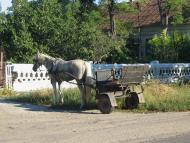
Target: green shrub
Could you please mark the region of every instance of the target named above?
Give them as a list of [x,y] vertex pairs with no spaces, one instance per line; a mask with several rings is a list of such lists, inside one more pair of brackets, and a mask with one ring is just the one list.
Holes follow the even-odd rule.
[[167,35],[165,31],[164,31],[159,35],[155,35],[149,42],[149,43],[151,46],[152,47],[149,55],[149,60],[158,60],[162,62],[190,62],[190,57],[189,59],[190,51],[189,49],[190,45],[190,36],[188,35],[183,34],[177,31],[173,32],[171,35]]

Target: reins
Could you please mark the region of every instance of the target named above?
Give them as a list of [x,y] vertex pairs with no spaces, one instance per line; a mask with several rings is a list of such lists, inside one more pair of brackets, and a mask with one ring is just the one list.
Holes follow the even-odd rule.
[[[71,84],[78,85],[84,85],[90,87],[95,87],[91,85],[92,84],[80,83],[76,83],[69,81],[65,81]],[[69,76],[70,76],[75,79],[77,79],[75,76],[67,72],[63,72],[63,73],[68,75]],[[95,80],[95,78],[91,78],[94,80]]]

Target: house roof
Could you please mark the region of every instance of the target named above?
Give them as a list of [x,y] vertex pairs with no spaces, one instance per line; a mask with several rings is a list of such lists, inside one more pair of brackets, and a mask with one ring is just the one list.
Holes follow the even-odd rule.
[[[137,28],[138,27],[158,26],[161,26],[161,19],[159,11],[158,0],[145,0],[145,2],[139,5],[139,7],[140,11],[132,12],[120,11],[116,11],[115,14],[116,19],[122,21],[127,22],[131,24],[132,24],[132,26]],[[132,4],[132,6],[137,8],[137,6],[138,0],[134,0],[131,4]],[[170,13],[169,18],[169,24],[171,24],[172,20],[172,13]],[[108,24],[105,24],[103,27],[106,29],[108,29]],[[188,22],[190,18],[187,16],[188,17],[184,20],[186,21],[188,21],[184,23],[188,23]],[[104,12],[104,16],[109,16],[105,14]],[[189,2],[190,4],[190,0],[188,0]]]
[[[124,21],[131,23],[133,26],[134,27],[139,27],[139,26],[141,27],[153,25],[157,25],[160,21],[159,6],[158,8],[157,0],[146,0],[146,2],[142,5],[138,6],[140,7],[140,11],[138,12],[130,13],[124,12],[120,12],[116,14],[116,18],[121,20]],[[133,2],[132,4],[137,6],[137,2]]]

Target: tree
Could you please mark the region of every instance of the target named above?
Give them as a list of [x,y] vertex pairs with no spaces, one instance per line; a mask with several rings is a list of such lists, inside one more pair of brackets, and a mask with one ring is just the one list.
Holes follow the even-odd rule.
[[[133,12],[139,10],[136,7],[136,5],[133,5],[132,2],[127,2],[125,1],[121,2],[118,0],[101,0],[100,4],[104,7],[106,7],[108,12],[110,27],[110,33],[113,38],[115,37],[117,33],[116,30],[116,23],[115,16],[116,12],[121,11],[129,12]],[[143,0],[138,0],[138,4],[141,4],[145,1]]]
[[[104,33],[99,25],[101,25],[102,20],[100,13],[96,9],[92,8],[85,11],[81,11],[82,6],[79,0],[75,1],[45,0],[30,1],[24,0],[14,0],[11,10],[13,12],[7,15],[7,25],[4,31],[0,36],[3,37],[1,43],[5,48],[7,55],[8,59],[14,62],[20,62],[29,63],[32,61],[32,57],[37,50],[42,52],[47,53],[55,57],[60,57],[66,60],[72,59],[79,58],[96,61],[100,60],[103,55],[109,55],[114,46],[115,41],[113,41]],[[78,18],[80,14],[81,18]]]
[[167,32],[169,21],[169,16],[173,15],[172,16],[174,21],[172,22],[177,23],[181,23],[183,22],[182,13],[182,7],[185,5],[186,1],[187,0],[157,0],[158,8],[159,6],[159,11],[160,15],[161,23],[165,32]]
[[186,0],[186,3],[183,7],[183,13],[184,23],[190,23],[190,0]]
[[81,8],[79,9],[83,12],[89,12],[95,8],[95,4],[94,3],[95,0],[80,0]]
[[[72,36],[71,40],[73,40],[72,44],[68,44],[72,46],[72,47],[73,48],[69,47],[70,50],[66,50],[65,52],[67,52],[67,57],[71,58],[75,57],[79,58],[83,58],[89,60],[97,61],[101,60],[101,57],[105,55],[109,55],[110,52],[113,46],[113,42],[107,35],[103,33],[101,27],[100,27],[102,19],[100,13],[97,11],[93,9],[85,11],[81,10],[82,5],[80,5],[78,10],[77,11],[75,6],[76,13],[71,12],[73,7],[72,5],[71,9],[67,9],[67,12],[70,18],[72,17],[74,21],[75,25],[71,27],[72,30],[75,29],[73,34],[70,36]],[[80,15],[80,18],[77,17],[75,20],[76,15]]]
[[2,7],[0,2],[0,13],[2,9]]
[[116,28],[115,21],[115,16],[116,2],[118,1],[114,0],[102,0],[101,3],[103,6],[107,7],[108,15],[109,15],[110,29],[110,33],[112,37],[115,37],[116,35],[116,30],[115,26]]
[[163,60],[161,61],[165,62],[169,61],[170,58],[168,57],[173,55],[168,54],[171,53],[168,51],[172,48],[168,45],[170,45],[171,38],[168,36],[167,35],[165,32],[163,32],[159,35],[161,36],[155,35],[149,42],[152,46],[153,47],[151,53],[152,58],[156,58],[153,60],[157,59],[155,60]]
[[189,61],[190,48],[189,50],[190,44],[190,36],[179,32],[177,31],[173,31],[170,36],[163,32],[162,33],[160,36],[156,35],[148,42],[152,45],[150,56],[150,60],[158,60],[162,62],[189,62],[190,60]]
[[32,58],[31,60],[32,55],[36,52],[35,47],[31,34],[28,30],[29,26],[28,27],[30,20],[30,12],[29,14],[30,9],[29,4],[27,0],[13,0],[12,3],[12,9],[13,13],[9,14],[8,20],[8,24],[5,35],[9,40],[10,44],[8,44],[9,46],[5,48],[8,57],[11,58],[12,61],[16,62],[20,61],[19,62],[25,61],[26,62],[31,62]]

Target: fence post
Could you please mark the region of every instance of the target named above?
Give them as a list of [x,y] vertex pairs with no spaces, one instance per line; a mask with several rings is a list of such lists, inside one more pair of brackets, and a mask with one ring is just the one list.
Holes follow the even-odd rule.
[[153,77],[157,79],[159,79],[160,70],[160,66],[159,61],[153,61],[150,63],[151,67],[151,68],[153,72]]
[[5,86],[8,88],[13,88],[13,86],[12,81],[13,83],[12,78],[12,64],[13,63],[7,62],[5,66]]

